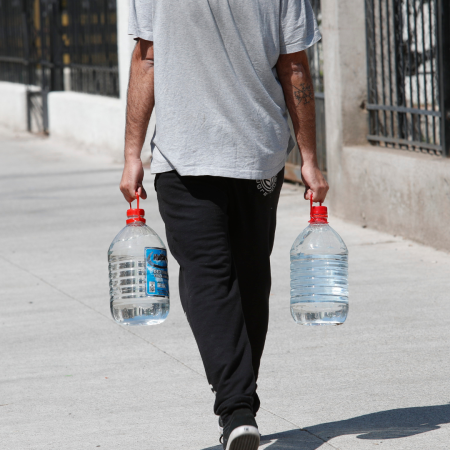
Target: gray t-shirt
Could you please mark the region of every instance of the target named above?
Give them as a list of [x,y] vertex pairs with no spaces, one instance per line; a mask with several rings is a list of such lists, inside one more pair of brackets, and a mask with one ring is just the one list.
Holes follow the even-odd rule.
[[287,119],[287,108],[275,68],[279,55],[301,51],[316,43],[321,37],[309,0],[130,0],[129,34],[154,42],[156,130],[152,140],[152,174],[175,170],[181,175],[206,175],[250,179],[265,179],[274,176],[284,166],[287,155],[293,146]]

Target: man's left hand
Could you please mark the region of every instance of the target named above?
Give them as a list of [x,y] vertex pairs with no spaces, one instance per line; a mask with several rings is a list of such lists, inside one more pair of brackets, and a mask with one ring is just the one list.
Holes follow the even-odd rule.
[[144,173],[141,159],[134,159],[132,160],[126,160],[120,185],[120,189],[124,196],[127,202],[131,203],[132,201],[136,199],[136,192],[143,199],[147,199],[147,195],[142,183],[143,183]]

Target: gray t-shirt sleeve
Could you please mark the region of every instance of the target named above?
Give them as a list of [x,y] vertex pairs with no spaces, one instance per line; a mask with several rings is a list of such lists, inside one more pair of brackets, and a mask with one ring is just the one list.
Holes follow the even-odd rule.
[[312,7],[309,0],[281,0],[280,29],[280,54],[288,54],[304,50],[311,46],[320,40],[321,36]]
[[130,0],[128,33],[144,40],[153,41],[153,4],[154,0]]

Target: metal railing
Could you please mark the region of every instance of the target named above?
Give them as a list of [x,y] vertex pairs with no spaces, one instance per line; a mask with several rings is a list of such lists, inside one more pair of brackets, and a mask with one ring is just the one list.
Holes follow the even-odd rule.
[[74,91],[105,95],[115,97],[119,96],[117,40],[117,21],[116,0],[67,0],[67,34],[64,38],[66,42],[65,65],[70,71],[70,89]]
[[25,84],[31,86],[38,86],[29,89],[28,102],[28,128],[31,129],[31,119],[41,114],[39,130],[48,131],[47,110],[47,92],[58,90],[66,90],[117,97],[119,92],[117,42],[117,25],[116,0],[0,0],[0,80]]
[[[324,94],[323,59],[323,46],[322,40],[306,50],[308,58],[315,94],[316,118],[316,143],[318,162],[320,168],[325,175],[327,171],[326,156],[325,104]],[[286,172],[286,178],[292,181],[301,181],[301,158],[297,145],[287,159]],[[322,23],[321,0],[309,0],[313,9],[318,23],[319,29],[321,29]]]
[[30,65],[32,46],[29,44],[33,37],[28,35],[26,31],[28,27],[29,16],[27,13],[30,7],[30,1],[22,0],[0,0],[0,81],[4,81],[15,82],[25,84],[34,84],[35,80],[35,75]]
[[442,4],[449,0],[365,0],[366,12],[367,73],[368,77],[368,101],[366,107],[369,114],[369,131],[368,140],[373,144],[394,148],[413,150],[440,156],[446,154],[444,117],[443,66],[443,48],[441,27],[443,14]]

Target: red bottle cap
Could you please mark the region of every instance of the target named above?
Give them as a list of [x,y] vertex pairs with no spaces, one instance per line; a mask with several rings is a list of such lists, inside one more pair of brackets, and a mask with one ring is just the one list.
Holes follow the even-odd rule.
[[142,209],[128,209],[127,212],[127,217],[136,216],[143,216],[145,215],[145,211]]
[[127,219],[126,223],[129,224],[137,222],[146,223],[146,221],[144,217],[145,216],[145,212],[143,209],[139,209],[139,196],[136,192],[137,204],[137,208],[132,210],[130,202],[130,209],[127,210],[127,217],[129,217],[129,219]]
[[326,224],[328,223],[327,218],[328,218],[327,207],[323,206],[321,202],[319,206],[313,206],[313,195],[311,192],[310,201],[310,219],[309,223],[314,224]]

